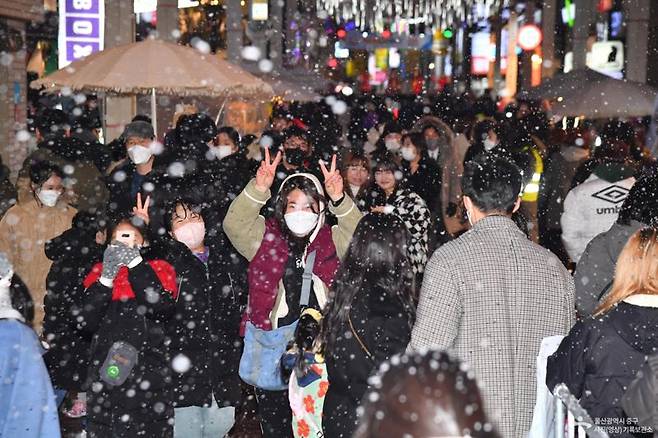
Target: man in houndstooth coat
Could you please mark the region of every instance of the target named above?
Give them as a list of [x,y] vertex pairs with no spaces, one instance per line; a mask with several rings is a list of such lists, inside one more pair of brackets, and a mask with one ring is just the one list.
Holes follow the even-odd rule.
[[467,164],[462,183],[464,202],[472,229],[457,239],[444,245],[435,252],[426,268],[410,345],[414,349],[447,349],[471,365],[481,387],[487,414],[494,422],[501,436],[508,438],[523,438],[530,428],[536,393],[536,360],[542,338],[567,334],[574,322],[574,283],[569,273],[552,253],[530,241],[509,217],[519,208],[522,177],[518,168],[502,158],[490,156],[476,158]]

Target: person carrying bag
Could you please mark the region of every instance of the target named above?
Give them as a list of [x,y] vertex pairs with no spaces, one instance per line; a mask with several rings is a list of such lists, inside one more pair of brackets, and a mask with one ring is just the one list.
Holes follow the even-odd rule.
[[[245,335],[245,352],[240,365],[240,375],[246,381],[255,386],[264,438],[282,438],[292,436],[291,420],[292,414],[285,385],[280,373],[280,359],[295,332],[296,323],[305,307],[321,311],[327,300],[327,292],[361,216],[352,199],[344,195],[342,179],[334,156],[329,170],[324,164],[320,165],[324,178],[324,189],[316,176],[310,173],[293,174],[282,181],[275,203],[275,216],[267,220],[258,213],[271,196],[270,190],[278,173],[277,168],[281,162],[280,152],[272,161],[268,149],[255,177],[232,203],[223,222],[224,231],[235,248],[250,262],[248,273],[249,293],[248,306],[242,320],[241,333]],[[325,223],[326,209],[335,216],[337,224],[331,227]]]

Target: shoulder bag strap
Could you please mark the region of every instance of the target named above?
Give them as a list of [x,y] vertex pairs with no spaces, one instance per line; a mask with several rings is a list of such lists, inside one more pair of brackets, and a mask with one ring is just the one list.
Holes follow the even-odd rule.
[[369,359],[374,362],[374,357],[367,348],[355,329],[351,320],[351,316],[348,312],[348,323],[352,332],[352,333],[355,337],[355,338],[360,345],[362,349],[366,354]]
[[308,306],[310,299],[310,295],[311,287],[312,283],[313,271],[316,255],[316,249],[306,256],[306,262],[304,270],[302,277],[302,287],[300,299],[300,307],[304,307]]

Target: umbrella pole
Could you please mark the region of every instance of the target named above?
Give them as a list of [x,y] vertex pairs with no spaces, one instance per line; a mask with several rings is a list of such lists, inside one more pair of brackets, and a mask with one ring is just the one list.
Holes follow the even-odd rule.
[[228,97],[227,97],[223,100],[222,105],[221,105],[215,120],[215,124],[218,125],[221,116],[224,108],[228,99]]
[[155,88],[152,88],[151,93],[151,114],[152,124],[154,132],[156,139],[158,138],[157,119],[156,96],[156,92]]

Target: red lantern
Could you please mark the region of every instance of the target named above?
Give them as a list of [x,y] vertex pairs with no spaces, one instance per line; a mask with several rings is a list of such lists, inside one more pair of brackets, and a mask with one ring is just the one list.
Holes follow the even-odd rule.
[[528,51],[534,50],[536,48],[541,44],[543,37],[542,31],[537,25],[533,24],[526,24],[519,29],[517,43],[523,50]]
[[339,29],[337,32],[337,37],[340,39],[342,39],[346,37],[347,33],[344,29]]

